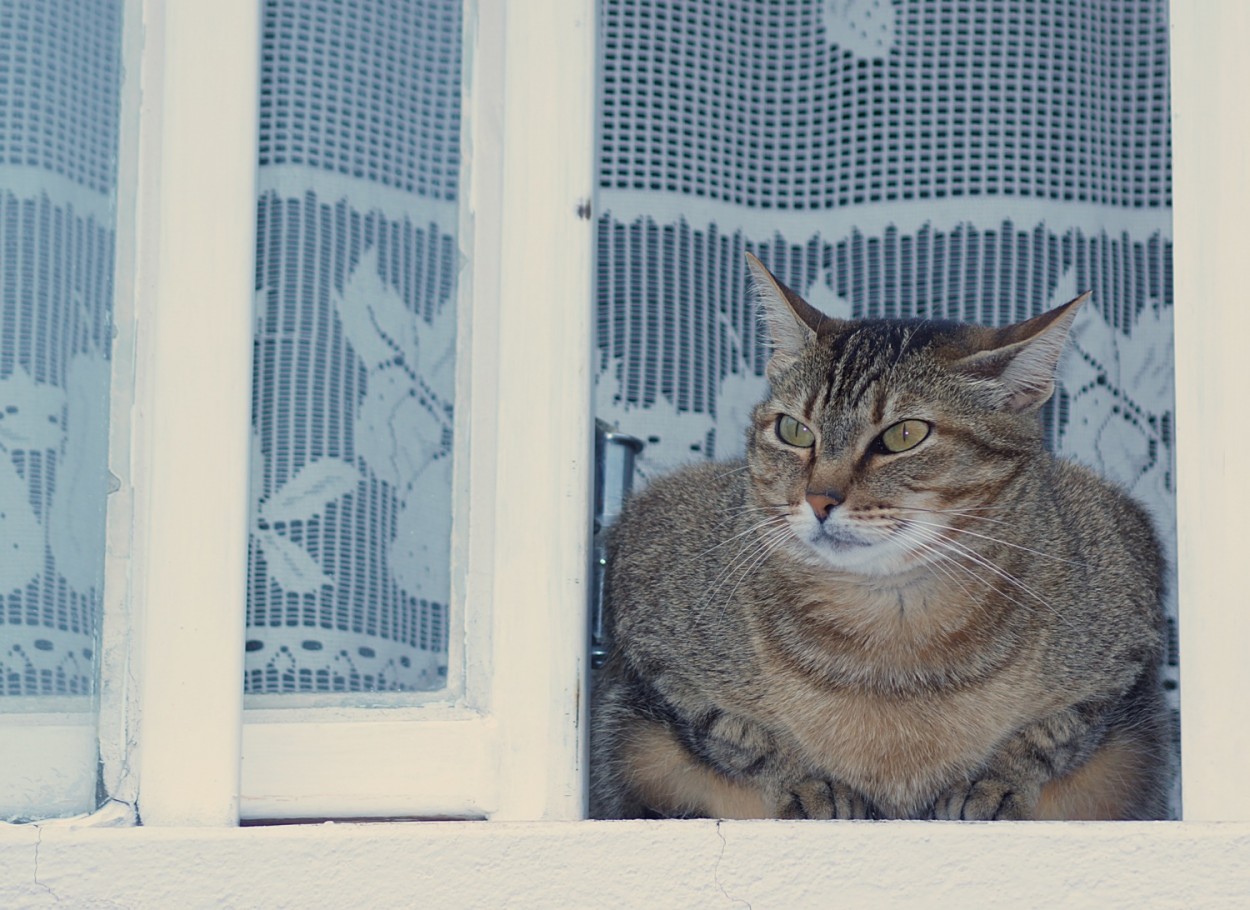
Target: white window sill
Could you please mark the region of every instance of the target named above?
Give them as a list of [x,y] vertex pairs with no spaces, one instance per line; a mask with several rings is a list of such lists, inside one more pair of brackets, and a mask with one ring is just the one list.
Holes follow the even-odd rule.
[[1250,823],[1141,823],[725,822],[671,821],[496,823],[471,822],[297,825],[238,828],[87,828],[64,824],[0,828],[0,907],[121,905],[129,908],[260,907],[580,907],[601,906],[658,907],[947,906],[1078,907],[1243,906],[1250,889]]

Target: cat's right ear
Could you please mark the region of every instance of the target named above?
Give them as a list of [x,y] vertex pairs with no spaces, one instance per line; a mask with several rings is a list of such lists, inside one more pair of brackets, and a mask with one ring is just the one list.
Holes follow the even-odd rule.
[[802,349],[815,340],[819,334],[832,328],[836,321],[826,316],[777,279],[758,258],[748,252],[746,258],[752,277],[761,315],[772,343],[772,354],[767,369],[770,375],[792,363]]

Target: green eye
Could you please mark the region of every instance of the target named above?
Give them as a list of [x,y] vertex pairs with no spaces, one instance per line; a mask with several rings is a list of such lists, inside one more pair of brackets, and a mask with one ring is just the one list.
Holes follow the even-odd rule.
[[787,444],[799,448],[808,448],[813,446],[815,441],[815,435],[808,427],[789,415],[782,415],[778,418],[776,429],[778,437]]
[[930,430],[929,424],[922,420],[908,419],[895,424],[884,431],[877,440],[880,448],[889,453],[899,453],[913,448],[926,438]]

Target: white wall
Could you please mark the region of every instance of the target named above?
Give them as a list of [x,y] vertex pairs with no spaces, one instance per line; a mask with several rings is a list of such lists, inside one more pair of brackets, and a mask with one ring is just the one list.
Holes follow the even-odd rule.
[[194,829],[77,830],[58,825],[0,829],[0,907],[119,907],[132,908],[265,907],[385,908],[536,907],[900,907],[1244,907],[1250,904],[1250,824],[1117,823],[689,822],[559,822],[528,824],[469,822]]

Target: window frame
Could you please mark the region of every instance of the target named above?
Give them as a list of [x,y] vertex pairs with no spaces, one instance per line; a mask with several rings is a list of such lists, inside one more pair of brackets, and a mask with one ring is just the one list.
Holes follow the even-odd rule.
[[[110,500],[101,720],[102,763],[107,791],[122,802],[138,800],[144,824],[235,825],[243,792],[244,816],[428,814],[410,801],[391,814],[375,796],[423,774],[412,757],[432,742],[440,756],[432,785],[443,788],[461,764],[494,787],[446,801],[493,818],[577,818],[582,810],[584,626],[561,627],[584,603],[589,476],[589,282],[593,220],[578,213],[591,194],[594,3],[543,2],[511,16],[502,0],[471,0],[465,22],[483,27],[466,67],[467,156],[480,155],[469,187],[471,216],[462,244],[473,252],[461,293],[492,301],[498,323],[474,326],[473,345],[495,345],[497,372],[473,350],[470,395],[496,395],[494,408],[459,409],[477,448],[456,498],[474,526],[494,526],[491,541],[464,544],[463,594],[501,608],[466,622],[466,636],[489,635],[491,659],[505,661],[553,625],[561,632],[540,643],[560,664],[533,680],[534,664],[494,669],[495,698],[470,701],[428,724],[396,714],[301,720],[243,715],[240,696],[245,547],[252,290],[251,246],[237,242],[254,230],[255,74],[249,61],[223,71],[240,46],[258,46],[256,0],[224,0],[210,7],[157,0],[127,0],[127,83],[122,142],[119,193],[118,339],[114,359],[113,469],[123,483]],[[1250,65],[1241,48],[1250,35],[1250,8],[1234,3],[1176,3],[1170,8],[1174,163],[1174,299],[1203,302],[1175,310],[1179,578],[1184,820],[1250,822],[1250,787],[1242,783],[1250,733],[1239,695],[1250,688],[1250,615],[1237,598],[1250,483],[1237,458],[1250,449],[1250,431],[1229,391],[1250,387],[1250,365],[1236,345],[1247,329],[1239,264],[1250,241],[1250,184],[1239,152],[1250,145],[1250,118],[1236,117]],[[280,762],[262,774],[258,763],[309,754],[322,733],[342,741],[370,735],[370,756],[390,755],[388,776],[375,792],[317,797],[280,788]],[[534,555],[559,575],[505,600],[495,579],[533,567]],[[219,484],[184,479],[203,465],[204,428],[221,428]],[[517,443],[538,426],[570,445],[563,459],[540,458]],[[537,418],[506,406],[520,400],[514,375],[538,383],[544,408]],[[207,137],[177,111],[205,105],[230,129]],[[195,526],[213,559],[187,557],[185,526]],[[453,730],[463,711],[482,731],[470,750]],[[207,337],[220,338],[230,357],[196,358]],[[484,446],[515,444],[520,461],[491,460]],[[346,774],[306,773],[305,784],[344,786]],[[189,398],[206,408],[192,422],[175,417]],[[351,750],[327,753],[328,767],[361,758]],[[552,527],[552,545],[540,546],[530,528]],[[551,129],[535,130],[544,109],[559,112]],[[206,584],[186,598],[185,570]],[[138,328],[127,329],[123,310],[133,300]],[[229,319],[221,326],[196,312],[196,305]],[[504,791],[528,788],[540,795],[520,799]],[[211,386],[196,378],[196,366],[215,375]],[[545,355],[525,358],[521,341]],[[994,840],[1013,842],[1011,825]],[[223,374],[236,397],[221,394]]]
[[240,721],[248,500],[258,57],[237,49],[259,47],[259,5],[253,0],[228,0],[210,5],[145,0],[126,0],[123,7],[123,84],[119,138],[110,468],[119,484],[108,505],[101,661],[101,778],[110,797],[138,808],[145,824],[231,825],[238,820]]
[[1246,659],[1250,622],[1242,573],[1250,530],[1250,476],[1239,464],[1250,450],[1250,423],[1241,416],[1241,391],[1250,388],[1250,362],[1238,345],[1250,332],[1246,308],[1244,260],[1250,245],[1250,175],[1243,156],[1250,145],[1250,121],[1241,87],[1250,82],[1250,64],[1243,47],[1250,38],[1250,7],[1231,0],[1215,3],[1175,0],[1170,5],[1171,34],[1174,270],[1173,281],[1175,347],[1178,607],[1183,819],[1187,821],[1250,821],[1250,786],[1245,783],[1246,756],[1250,754],[1250,720],[1242,698],[1250,688],[1250,660]]

